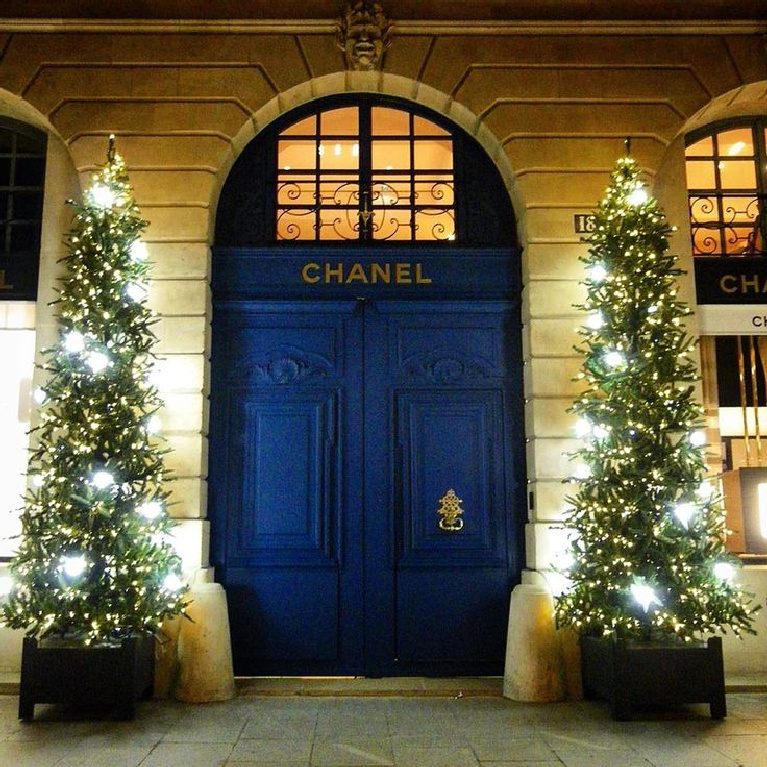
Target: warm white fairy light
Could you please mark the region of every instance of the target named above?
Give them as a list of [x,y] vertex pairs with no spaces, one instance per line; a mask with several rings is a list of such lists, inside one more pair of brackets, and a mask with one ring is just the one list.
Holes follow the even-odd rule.
[[71,353],[80,353],[85,347],[85,338],[83,334],[76,330],[71,330],[64,337],[64,346],[66,350]]
[[147,290],[145,286],[135,282],[127,285],[126,289],[126,293],[133,301],[138,302],[142,301],[146,298]]
[[585,464],[578,464],[574,470],[574,477],[579,480],[583,480],[588,479],[591,475],[591,470],[589,466]]
[[649,195],[646,189],[641,185],[637,185],[634,189],[626,198],[628,203],[633,206],[641,206],[648,202],[649,198]]
[[701,430],[697,430],[690,433],[688,438],[691,445],[698,447],[703,446],[706,442],[706,437],[705,433]]
[[81,555],[65,555],[61,557],[61,569],[67,578],[78,578],[83,575],[88,566],[85,556]]
[[33,395],[34,400],[37,404],[42,405],[46,400],[47,395],[44,389],[39,387],[34,390]]
[[646,584],[637,582],[631,585],[631,592],[634,599],[643,609],[647,613],[653,604],[662,605],[661,601],[657,596],[652,588]]
[[143,517],[148,520],[152,520],[155,519],[161,515],[163,511],[163,505],[158,501],[150,501],[141,505],[137,508],[137,512]]
[[96,351],[91,351],[88,355],[86,360],[88,365],[95,374],[99,373],[104,371],[110,364],[110,358],[102,352]]
[[163,587],[166,591],[175,592],[180,591],[183,587],[183,581],[174,573],[170,573],[164,578],[163,583]]
[[162,426],[162,421],[158,414],[154,414],[147,420],[146,427],[147,432],[151,434],[155,434],[159,432]]
[[575,430],[576,436],[580,438],[584,438],[588,436],[592,433],[592,425],[588,419],[584,418],[579,418],[574,426]]
[[604,359],[605,363],[609,366],[614,368],[621,366],[625,364],[626,360],[625,356],[619,351],[614,350],[605,354]]
[[715,576],[721,580],[730,581],[735,577],[736,571],[735,567],[729,562],[723,561],[719,561],[714,564],[713,571]]
[[114,477],[110,472],[103,470],[99,470],[92,475],[91,482],[97,489],[105,489],[114,485]]
[[689,526],[689,523],[691,519],[697,511],[696,507],[691,503],[685,502],[676,505],[673,510],[674,515],[686,530]]
[[140,240],[135,240],[130,247],[130,255],[133,260],[139,262],[145,261],[148,257],[148,250],[146,244]]
[[697,489],[696,492],[697,497],[704,501],[710,499],[713,494],[714,490],[713,486],[708,482],[702,482]]
[[97,207],[105,209],[113,207],[116,201],[116,196],[113,190],[108,186],[104,184],[95,184],[87,191],[93,204]]
[[588,275],[590,279],[594,282],[598,283],[603,281],[607,278],[608,273],[604,266],[600,264],[595,264],[590,266],[588,270]]
[[604,325],[604,316],[600,313],[594,313],[587,316],[585,325],[592,330],[597,330],[601,329]]

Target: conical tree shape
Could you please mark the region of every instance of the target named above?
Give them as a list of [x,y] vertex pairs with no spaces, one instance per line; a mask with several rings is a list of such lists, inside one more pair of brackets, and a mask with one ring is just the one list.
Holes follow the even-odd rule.
[[682,323],[691,310],[678,298],[676,258],[667,252],[670,228],[658,203],[642,186],[636,161],[628,156],[619,160],[596,216],[596,228],[588,240],[586,295],[582,346],[584,391],[570,410],[579,416],[577,431],[585,440],[575,473],[580,488],[569,500],[571,508],[567,522],[573,533],[573,564],[568,573],[573,588],[558,598],[556,611],[559,625],[572,625],[579,633],[628,637],[675,636],[688,639],[729,627],[737,633],[751,630],[753,607],[733,579],[738,561],[724,550],[724,513],[713,483],[706,480],[702,410],[693,397],[697,373],[694,357],[695,348]]
[[123,161],[115,153],[111,137],[107,163],[75,208],[76,214],[63,261],[67,268],[57,303],[60,335],[58,344],[44,353],[47,382],[35,395],[42,407],[29,467],[31,485],[22,514],[22,537],[11,567],[13,586],[3,609],[5,625],[24,629],[29,636],[74,635],[91,642],[112,641],[129,634],[157,632],[164,618],[184,610],[180,561],[167,540],[171,523],[167,513],[163,450],[153,432],[161,402],[151,379],[155,338],[150,327],[157,320],[145,302],[148,273],[146,250],[139,238],[146,225],[136,207]]

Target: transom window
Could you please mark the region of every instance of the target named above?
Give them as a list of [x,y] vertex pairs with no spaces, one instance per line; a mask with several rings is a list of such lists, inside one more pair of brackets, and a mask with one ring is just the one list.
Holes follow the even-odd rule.
[[434,122],[417,114],[389,106],[360,105],[321,111],[299,120],[280,132],[277,138],[276,238],[288,241],[304,240],[343,241],[353,240],[410,241],[416,240],[451,241],[455,239],[455,181],[453,136]]
[[715,256],[724,257],[765,255],[765,236],[767,232],[767,153],[765,149],[766,123],[761,120],[749,120],[748,123],[730,123],[691,135],[686,151],[686,166],[692,236],[693,254],[697,256]]

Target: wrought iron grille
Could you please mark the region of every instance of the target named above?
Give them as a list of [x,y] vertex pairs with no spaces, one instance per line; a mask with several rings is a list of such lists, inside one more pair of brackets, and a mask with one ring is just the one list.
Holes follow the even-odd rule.
[[765,124],[758,120],[745,123],[728,123],[702,133],[694,134],[686,149],[686,164],[693,252],[697,256],[735,257],[740,256],[764,256],[767,231],[767,153],[765,149]]
[[455,179],[452,135],[429,119],[395,107],[366,105],[329,109],[306,117],[283,130],[277,140],[276,236],[278,240],[303,240],[450,241],[455,239]]

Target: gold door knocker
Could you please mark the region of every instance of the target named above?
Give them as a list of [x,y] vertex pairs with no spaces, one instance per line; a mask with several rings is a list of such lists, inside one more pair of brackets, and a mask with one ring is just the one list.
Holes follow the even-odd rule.
[[445,495],[440,500],[440,507],[437,512],[440,516],[439,529],[449,532],[458,532],[463,528],[464,524],[461,515],[465,512],[461,507],[462,500],[457,497],[453,489],[449,489]]

